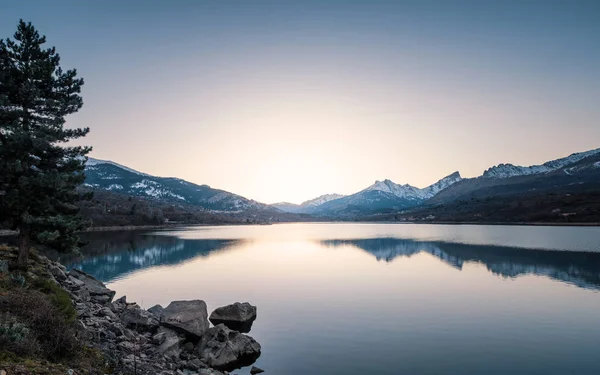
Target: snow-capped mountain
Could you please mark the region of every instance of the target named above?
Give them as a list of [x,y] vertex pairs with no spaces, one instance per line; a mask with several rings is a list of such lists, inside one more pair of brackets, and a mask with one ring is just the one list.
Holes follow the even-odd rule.
[[300,204],[296,204],[288,202],[281,202],[270,205],[272,206],[286,212],[295,213],[309,213],[313,212],[316,208],[323,204],[332,200],[338,199],[344,197],[344,195],[338,194],[325,194],[310,200],[308,200]]
[[550,161],[540,165],[521,167],[508,164],[503,164],[488,169],[482,176],[465,179],[442,191],[427,201],[426,205],[434,205],[456,201],[491,200],[500,197],[506,197],[511,195],[555,193],[561,191],[567,194],[574,194],[584,190],[591,191],[597,190],[600,183],[600,149],[596,149],[585,152],[575,153],[567,157]]
[[574,153],[566,157],[550,161],[547,162],[541,165],[536,165],[524,167],[525,166],[516,166],[512,164],[500,164],[484,171],[482,177],[493,178],[505,178],[519,176],[542,174],[554,171],[594,155],[600,154],[600,148],[584,152]]
[[381,181],[377,181],[363,191],[380,191],[392,194],[401,199],[414,200],[425,200],[431,198],[442,190],[463,179],[458,171],[457,171],[441,179],[435,183],[425,188],[421,189],[408,184],[400,185],[395,183],[388,179]]
[[152,176],[132,169],[111,161],[88,158],[85,169],[86,177],[85,186],[95,189],[107,190],[132,196],[154,199],[169,202],[203,207],[208,210],[219,212],[239,212],[251,209],[273,209],[266,205],[223,190],[214,189],[207,185],[197,185],[178,178],[169,178]]
[[382,181],[377,181],[372,185],[361,191],[351,195],[326,202],[316,207],[314,213],[324,216],[346,216],[361,215],[389,210],[399,210],[420,205],[424,201],[432,197],[441,191],[462,179],[458,172],[454,172],[431,185],[421,189],[408,184],[401,185],[387,179]]
[[301,204],[301,206],[306,207],[316,207],[321,205],[322,204],[332,200],[338,199],[344,197],[344,195],[333,193],[335,194],[325,194],[313,199],[309,200],[306,201]]

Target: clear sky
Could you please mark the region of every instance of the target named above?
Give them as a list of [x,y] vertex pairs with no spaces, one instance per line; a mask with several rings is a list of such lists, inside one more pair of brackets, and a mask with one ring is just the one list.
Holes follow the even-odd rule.
[[353,193],[382,178],[423,187],[458,169],[464,177],[480,175],[487,167],[504,162],[528,165],[582,151],[600,147],[600,1],[486,1],[397,1],[25,1],[1,0],[0,5],[0,38],[12,36],[19,18],[30,21],[56,46],[65,68],[76,68],[85,80],[83,110],[67,119],[69,126],[89,126],[92,132],[84,141],[94,147],[91,157],[111,160],[154,175],[179,177],[200,184],[207,184],[268,203],[283,201],[299,202],[326,193]]

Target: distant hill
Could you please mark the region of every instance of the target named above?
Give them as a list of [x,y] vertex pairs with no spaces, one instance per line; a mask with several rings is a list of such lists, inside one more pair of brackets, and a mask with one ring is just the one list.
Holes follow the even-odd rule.
[[250,209],[260,209],[274,211],[272,207],[223,190],[214,189],[207,185],[198,185],[178,178],[166,177],[158,177],[139,172],[111,161],[107,161],[89,158],[85,169],[86,177],[85,186],[95,189],[107,190],[131,196],[148,198],[164,202],[177,203],[185,203],[189,205],[197,206],[217,212],[239,212]]
[[[126,222],[131,218],[115,215],[117,211],[123,213],[132,210],[140,212],[140,221],[153,221],[155,207],[163,214],[163,219],[188,222],[261,222],[327,220],[375,220],[472,222],[600,222],[600,149],[573,154],[535,166],[518,166],[510,164],[500,164],[487,169],[480,177],[462,179],[460,172],[455,172],[424,188],[420,188],[407,184],[397,184],[388,179],[379,181],[352,195],[326,194],[299,204],[283,203],[268,205],[225,191],[191,183],[181,179],[151,176],[111,161],[91,159],[87,163],[85,188],[101,193],[96,196],[110,202],[118,202],[110,215],[105,202],[92,208],[97,222],[112,217],[109,221]],[[133,208],[132,199],[141,201]],[[143,207],[147,206],[148,212],[142,215]]]
[[461,222],[600,222],[600,150],[585,153],[585,158],[576,157],[564,162],[568,158],[558,159],[558,163],[548,162],[543,165],[554,167],[546,169],[524,167],[527,173],[509,174],[485,174],[477,178],[465,179],[449,187],[425,202],[421,206],[392,214],[370,216],[369,220],[395,220],[408,221],[415,220]]
[[454,172],[431,185],[422,189],[407,184],[401,185],[397,184],[389,180],[377,181],[372,185],[361,191],[351,195],[326,202],[316,207],[313,212],[315,215],[348,218],[366,215],[381,212],[396,211],[421,205],[426,200],[434,196],[448,187],[462,180],[461,176],[458,172]]
[[311,214],[321,205],[332,200],[338,199],[344,197],[344,195],[338,194],[325,194],[313,199],[304,202],[300,204],[295,204],[287,202],[283,202],[277,203],[270,205],[272,206],[286,212],[295,213],[304,213]]
[[92,220],[94,226],[132,225],[154,225],[169,222],[196,223],[264,223],[286,221],[306,221],[309,217],[284,212],[268,205],[254,201],[226,191],[212,188],[207,185],[199,185],[177,178],[158,177],[143,173],[114,162],[89,158],[85,168],[86,180],[81,190],[94,192],[94,199],[80,202],[83,215]]

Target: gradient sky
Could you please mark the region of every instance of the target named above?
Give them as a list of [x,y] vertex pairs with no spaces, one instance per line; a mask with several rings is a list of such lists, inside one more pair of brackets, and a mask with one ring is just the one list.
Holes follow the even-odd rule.
[[23,1],[3,0],[0,4],[0,38],[12,36],[19,18],[32,22],[60,52],[64,68],[76,68],[85,80],[83,110],[67,119],[69,126],[90,126],[91,132],[84,142],[94,147],[91,157],[108,159],[151,174],[177,177],[230,191],[268,203],[283,201],[299,202],[326,193],[353,193],[380,179],[423,187],[458,169],[465,178],[480,175],[487,167],[504,162],[528,165],[600,146],[600,1],[449,1]]

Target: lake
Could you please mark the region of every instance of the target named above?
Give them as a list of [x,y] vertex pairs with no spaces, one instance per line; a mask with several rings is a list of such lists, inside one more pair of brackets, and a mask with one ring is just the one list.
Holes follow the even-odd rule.
[[[217,307],[238,301],[247,301],[258,306],[258,317],[249,333],[262,345],[262,354],[255,365],[266,370],[266,374],[547,374],[599,374],[600,368],[600,227],[560,227],[331,223],[260,226],[241,226],[191,227],[149,232],[129,231],[89,233],[83,259],[63,262],[82,269],[107,283],[110,288],[147,308],[155,304],[167,305],[171,300],[204,299],[210,312]],[[249,367],[232,372],[247,375]]]

